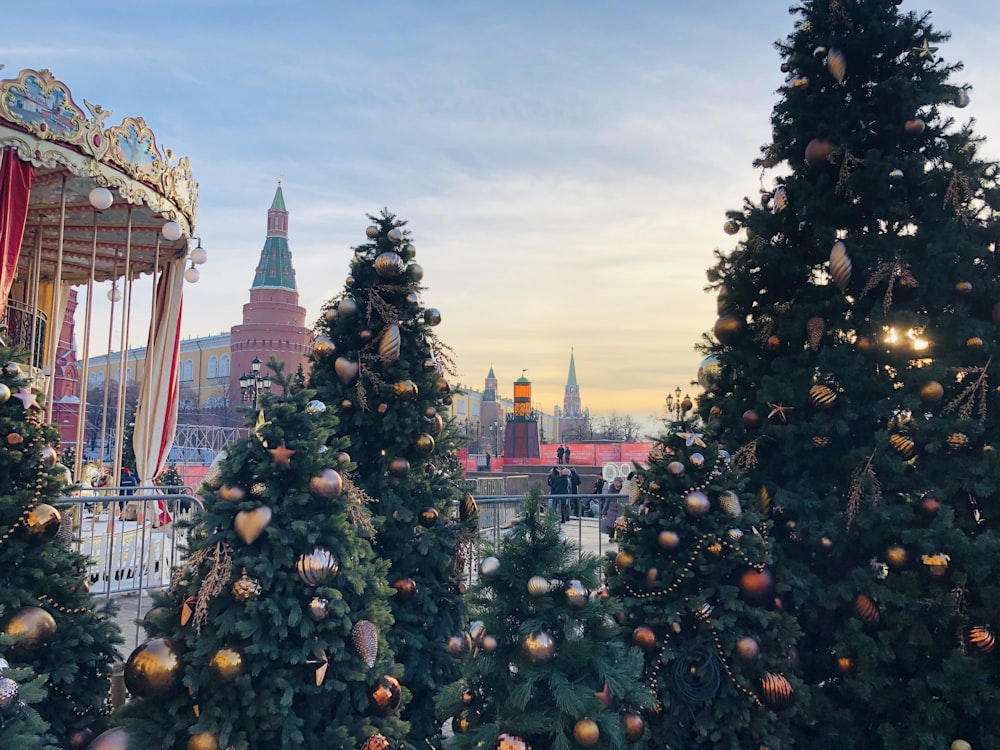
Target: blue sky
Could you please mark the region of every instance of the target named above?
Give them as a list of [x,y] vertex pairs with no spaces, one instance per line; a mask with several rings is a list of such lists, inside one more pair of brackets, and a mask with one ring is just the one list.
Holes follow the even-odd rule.
[[[786,2],[681,1],[438,2],[106,2],[98,6],[56,0],[20,15],[16,33],[0,52],[6,78],[23,68],[47,68],[68,85],[79,105],[85,99],[114,111],[108,125],[128,116],[143,116],[162,146],[190,158],[200,195],[197,231],[210,255],[199,284],[187,288],[184,331],[189,337],[220,332],[239,322],[265,234],[265,218],[280,174],[290,218],[290,240],[302,303],[313,321],[323,301],[342,290],[352,246],[364,241],[365,215],[386,207],[408,222],[425,273],[423,303],[441,310],[440,336],[455,352],[460,382],[478,389],[492,364],[506,396],[525,367],[538,405],[547,411],[561,402],[572,347],[583,401],[596,415],[629,414],[644,420],[661,411],[666,393],[693,380],[701,357],[693,347],[716,318],[714,297],[702,291],[713,250],[734,245],[722,230],[725,212],[760,190],[760,177],[750,164],[768,139],[770,111],[783,78],[773,43],[793,29]],[[938,52],[949,62],[963,61],[967,68],[954,80],[972,84],[971,105],[959,117],[974,117],[992,158],[1000,158],[1000,85],[995,58],[1000,6],[987,0],[903,0],[903,9],[932,11],[933,25],[954,35]]]

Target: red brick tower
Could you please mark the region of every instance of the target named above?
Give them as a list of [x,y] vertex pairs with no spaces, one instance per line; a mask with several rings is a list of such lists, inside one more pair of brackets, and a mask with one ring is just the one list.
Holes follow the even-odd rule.
[[307,361],[311,346],[312,332],[305,324],[306,309],[300,306],[291,254],[288,244],[288,216],[279,182],[272,204],[267,214],[267,234],[250,292],[250,302],[243,306],[243,322],[231,328],[231,362],[230,403],[235,406],[241,404],[240,375],[251,372],[253,358],[259,358],[264,364],[260,375],[271,374],[266,365],[272,356],[285,364],[284,374],[293,376],[300,364],[307,373]]

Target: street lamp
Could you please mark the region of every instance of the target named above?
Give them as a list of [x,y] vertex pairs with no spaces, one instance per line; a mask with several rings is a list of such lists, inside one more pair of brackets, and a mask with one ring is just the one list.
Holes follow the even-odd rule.
[[666,401],[667,411],[673,421],[683,421],[685,413],[692,409],[693,404],[688,394],[681,398],[682,391],[680,387],[677,387],[673,395],[668,395]]
[[271,387],[271,381],[268,375],[260,376],[262,362],[256,355],[251,364],[252,370],[250,373],[244,373],[240,378],[241,397],[244,402],[252,402],[252,407],[256,411],[258,407],[258,401],[260,396],[263,391],[269,391]]
[[492,424],[492,428],[494,435],[494,456],[499,456],[499,449],[498,445],[499,441],[499,423],[496,419]]

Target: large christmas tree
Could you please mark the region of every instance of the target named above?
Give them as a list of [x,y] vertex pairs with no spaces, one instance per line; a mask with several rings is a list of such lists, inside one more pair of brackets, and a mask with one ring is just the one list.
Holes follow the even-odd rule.
[[[455,455],[459,437],[445,420],[447,404],[451,404],[448,351],[432,330],[442,319],[437,309],[422,307],[419,295],[423,269],[414,261],[415,249],[405,223],[384,210],[366,230],[368,242],[355,248],[344,292],[328,303],[318,327],[314,363],[308,380],[321,398],[342,412],[335,434],[348,441],[357,483],[374,500],[373,509],[378,518],[377,552],[391,563],[389,579],[396,592],[391,601],[395,623],[387,638],[405,668],[404,682],[414,696],[402,715],[411,725],[410,739],[415,746],[440,745],[440,723],[434,708],[434,698],[440,688],[456,678],[459,664],[446,648],[447,639],[465,627],[464,604],[460,592],[463,552],[474,527],[475,501],[465,492],[461,467]],[[457,507],[461,520],[453,519]]]
[[997,165],[983,159],[971,122],[956,125],[953,116],[970,102],[967,87],[952,79],[961,66],[945,63],[937,52],[946,35],[933,29],[927,14],[900,11],[898,0],[815,0],[794,7],[795,31],[778,46],[787,78],[772,114],[773,138],[758,162],[766,191],[728,214],[727,233],[743,233],[735,249],[720,256],[708,276],[719,293],[719,313],[701,372],[707,389],[699,410],[750,475],[775,520],[780,581],[790,589],[784,600],[805,633],[799,648],[803,676],[811,686],[814,721],[803,728],[801,742],[812,748],[895,748],[1000,747],[1000,675],[994,643],[1000,623],[1000,545],[996,533],[1000,493],[1000,403],[997,328],[1000,323],[1000,282]]
[[613,597],[622,600],[631,641],[645,652],[644,678],[655,699],[656,709],[648,719],[654,747],[674,750],[768,748],[792,748],[789,717],[802,709],[794,672],[797,631],[793,618],[782,610],[782,593],[776,586],[771,565],[770,525],[752,498],[741,497],[741,483],[732,470],[730,455],[688,422],[675,422],[653,447],[647,467],[638,469],[633,479],[633,503],[624,508],[617,524],[618,553],[609,553],[608,586]]
[[[58,431],[44,422],[43,399],[26,378],[27,367],[16,362],[25,360],[12,350],[0,344],[0,598],[0,622],[5,636],[0,643],[0,656],[6,661],[0,671],[0,747],[40,747],[43,735],[26,739],[44,727],[33,710],[48,724],[47,740],[64,747],[81,748],[106,725],[111,671],[121,639],[109,604],[99,608],[88,589],[85,558],[70,549],[70,531],[55,504],[68,491],[69,471],[57,461]],[[23,681],[26,700],[19,698]]]
[[578,747],[612,748],[643,747],[646,736],[641,710],[652,704],[641,679],[641,653],[624,642],[616,619],[617,605],[600,586],[600,559],[591,554],[582,554],[560,534],[557,517],[541,511],[541,497],[537,486],[525,500],[519,521],[501,540],[494,554],[482,558],[479,583],[469,592],[475,620],[465,637],[454,637],[450,648],[467,656],[462,677],[440,695],[443,712],[453,716],[454,748],[504,748],[508,750],[567,750]]
[[353,464],[332,432],[337,416],[312,393],[278,377],[285,394],[265,397],[249,437],[228,446],[215,475],[204,484],[204,505],[191,530],[188,555],[166,592],[158,593],[143,623],[150,638],[132,653],[125,666],[125,683],[134,698],[115,714],[122,727],[115,730],[128,746],[183,750],[329,748],[384,750],[404,737],[407,729],[397,712],[405,697],[401,671],[384,639],[391,622],[385,576],[388,565],[375,556],[370,541],[374,533],[363,495],[344,473]]

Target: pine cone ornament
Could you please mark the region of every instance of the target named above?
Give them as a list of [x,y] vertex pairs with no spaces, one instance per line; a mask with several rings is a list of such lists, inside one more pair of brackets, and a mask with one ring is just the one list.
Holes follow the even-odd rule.
[[807,340],[809,345],[814,351],[818,350],[825,331],[825,320],[817,315],[808,319],[806,326]]
[[374,667],[377,654],[378,642],[378,633],[376,625],[368,620],[359,620],[352,628],[351,633],[352,641],[357,652],[365,661],[369,668]]

